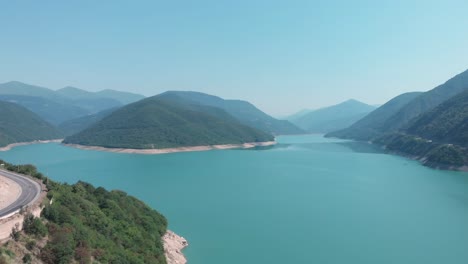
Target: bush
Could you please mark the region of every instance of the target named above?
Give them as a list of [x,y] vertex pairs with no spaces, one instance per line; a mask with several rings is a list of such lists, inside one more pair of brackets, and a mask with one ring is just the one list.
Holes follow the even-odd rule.
[[31,263],[32,259],[31,255],[29,254],[25,254],[25,255],[22,259],[23,263]]
[[29,214],[25,216],[23,223],[23,229],[26,234],[32,235],[38,237],[43,237],[47,234],[47,230],[46,228],[40,219],[35,217],[31,214]]

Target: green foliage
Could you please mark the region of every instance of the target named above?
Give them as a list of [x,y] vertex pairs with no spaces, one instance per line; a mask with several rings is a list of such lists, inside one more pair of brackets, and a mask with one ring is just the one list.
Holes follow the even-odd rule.
[[460,94],[459,94],[430,111],[420,116],[411,123],[405,131],[409,134],[418,135],[425,138],[442,143],[456,144],[464,147],[468,147],[468,90]]
[[32,112],[21,106],[13,103],[5,102],[0,102],[0,146],[5,146],[9,144],[20,142],[28,142],[36,140],[41,140],[54,139],[62,137],[61,132]]
[[107,191],[101,187],[95,188],[91,185],[83,182],[79,182],[73,185],[51,183],[49,192],[54,200],[53,204],[46,207],[42,214],[48,221],[48,228],[50,240],[41,252],[41,259],[46,263],[69,263],[72,259],[81,263],[90,263],[92,257],[101,263],[166,263],[161,237],[166,232],[167,222],[162,215],[150,208],[142,202],[121,191]]
[[29,254],[25,254],[23,258],[22,259],[23,263],[31,263],[32,259],[31,255]]
[[264,132],[279,135],[304,133],[305,132],[288,121],[282,120],[278,120],[268,115],[257,108],[252,104],[246,101],[238,100],[225,100],[219,97],[198,92],[182,91],[169,91],[157,96],[158,98],[178,103],[182,103],[186,105],[196,105],[213,107],[224,110],[242,124],[258,129]]
[[23,230],[26,234],[31,235],[38,237],[43,237],[47,234],[47,230],[45,226],[42,221],[38,218],[34,217],[32,214],[28,214],[24,217],[23,226]]
[[46,181],[45,180],[47,179],[43,174],[39,172],[35,166],[30,164],[22,165],[17,165],[11,164],[2,160],[0,160],[0,164],[4,164],[4,168],[10,171],[22,174],[31,176],[38,179]]
[[241,124],[234,118],[219,108],[197,105],[191,105],[157,97],[151,97],[129,105],[117,110],[93,126],[75,135],[66,138],[64,142],[68,143],[116,148],[128,148],[145,149],[224,144],[236,144],[250,142],[268,141],[273,140],[273,136],[250,127]]
[[11,238],[16,241],[20,241],[19,240],[21,236],[21,234],[19,230],[17,229],[19,228],[13,227],[11,232],[10,235]]
[[442,144],[418,137],[410,135],[393,133],[393,134],[386,135],[376,139],[375,143],[385,145],[388,150],[416,157],[423,160],[425,164],[434,167],[439,167],[443,168],[447,167],[459,167],[468,164],[468,151],[461,147],[450,144]]
[[69,136],[77,133],[82,131],[87,128],[101,120],[105,117],[109,115],[117,109],[118,108],[112,108],[96,113],[97,114],[88,115],[69,120],[68,120],[64,122],[59,125],[59,129],[64,132],[66,136]]
[[[468,70],[449,80],[445,83],[425,93],[409,93],[398,96],[388,102],[367,116],[346,129],[330,133],[326,136],[362,140],[370,140],[388,133],[396,132],[403,129],[409,125],[420,115],[430,111],[451,98],[454,98],[459,96],[468,89]],[[444,123],[442,117],[436,122],[440,124]],[[436,129],[443,129],[439,125]],[[429,126],[426,131],[430,130]]]
[[35,245],[36,247],[36,242],[33,240],[31,240],[27,242],[25,246],[28,250],[30,250],[34,249]]

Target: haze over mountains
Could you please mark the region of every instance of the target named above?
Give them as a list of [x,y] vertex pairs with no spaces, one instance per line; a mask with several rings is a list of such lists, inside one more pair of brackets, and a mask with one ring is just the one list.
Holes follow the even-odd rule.
[[168,91],[157,96],[163,98],[176,97],[188,104],[195,104],[216,107],[224,110],[244,124],[275,135],[296,134],[304,133],[304,131],[287,121],[283,120],[279,120],[272,117],[263,112],[247,101],[237,100],[226,100],[219,97],[198,92],[184,91]]
[[[30,109],[26,114],[23,108],[19,110],[6,104],[8,111],[18,111],[19,115],[41,127],[40,136],[36,138],[29,136],[15,137],[13,133],[7,131],[2,135],[4,144],[25,140],[46,139],[66,135],[66,143],[117,148],[162,148],[269,141],[276,135],[307,133],[329,133],[325,136],[368,141],[383,145],[390,150],[416,156],[425,160],[426,164],[449,166],[461,166],[468,163],[468,157],[466,149],[467,133],[466,103],[468,86],[468,71],[466,71],[427,92],[412,92],[397,96],[378,108],[355,100],[351,100],[332,106],[312,111],[303,111],[290,118],[292,122],[276,119],[263,112],[247,101],[237,100],[226,100],[216,96],[197,92],[183,91],[170,91],[148,98],[136,94],[106,90],[95,93],[72,87],[66,87],[55,91],[46,88],[15,82],[0,84],[0,100],[12,102]],[[11,129],[25,129],[17,126],[10,122]],[[38,120],[39,116],[46,121]]]
[[115,111],[97,123],[77,134],[66,138],[64,143],[94,146],[99,146],[111,148],[154,149],[194,146],[228,144],[239,144],[249,142],[262,142],[274,140],[273,135],[242,124],[235,118],[222,109],[195,103],[190,103],[173,93],[165,93],[165,94],[148,98],[124,107]]
[[[273,140],[273,135],[303,133],[304,131],[287,121],[274,119],[248,102],[239,100],[227,100],[211,95],[195,92],[185,92],[171,91],[158,95],[146,100],[144,96],[131,93],[106,90],[99,92],[91,92],[73,87],[66,87],[55,91],[47,88],[16,82],[0,83],[0,101],[6,101],[23,106],[41,117],[47,123],[57,131],[56,137],[68,136],[65,142],[119,148],[160,148],[201,145],[232,144]],[[40,138],[30,138],[29,141],[34,140]],[[20,142],[12,139],[11,142]]]
[[402,94],[394,98],[348,128],[327,134],[327,136],[370,141],[380,144],[391,150],[421,159],[425,164],[435,167],[445,167],[454,168],[468,165],[468,153],[466,144],[468,137],[467,99],[468,83],[468,69],[433,89],[423,93],[418,92]]
[[353,99],[351,99],[342,103],[316,110],[302,111],[287,119],[302,129],[310,133],[325,133],[341,129],[346,128],[365,116],[376,108],[376,107],[363,103]]
[[42,87],[27,84],[15,81],[0,84],[0,100],[12,102],[19,104],[36,113],[51,124],[57,125],[68,120],[92,114],[111,108],[123,106],[125,104],[144,98],[144,96],[130,93],[107,90],[95,93],[90,92],[72,87],[66,87],[57,91]]

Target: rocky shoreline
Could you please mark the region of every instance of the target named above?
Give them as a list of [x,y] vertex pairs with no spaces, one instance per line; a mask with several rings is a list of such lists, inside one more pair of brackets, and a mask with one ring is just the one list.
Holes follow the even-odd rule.
[[188,262],[182,252],[182,250],[188,246],[188,243],[186,239],[180,236],[169,230],[168,230],[164,236],[163,235],[163,240],[165,255],[168,264],[184,264]]
[[87,146],[76,144],[64,144],[62,145],[80,149],[102,151],[119,153],[140,154],[162,154],[182,152],[206,151],[211,150],[239,149],[246,149],[258,147],[265,147],[275,145],[277,141],[270,141],[266,142],[255,142],[240,144],[211,145],[204,146],[182,147],[174,148],[152,149],[137,149],[115,148],[110,148],[95,146]]

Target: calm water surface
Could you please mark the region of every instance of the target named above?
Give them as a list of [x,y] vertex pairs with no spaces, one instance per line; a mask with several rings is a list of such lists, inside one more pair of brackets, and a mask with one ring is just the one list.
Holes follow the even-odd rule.
[[279,145],[269,150],[232,150],[170,154],[153,156],[109,153],[74,149],[55,144],[22,146],[0,154],[0,158],[15,163],[33,163],[55,180],[72,183],[81,180],[111,189],[121,189],[141,199],[167,216],[170,222],[170,228],[188,239],[191,245],[185,252],[191,264],[222,264],[337,263],[399,263],[437,263],[468,264],[468,174],[433,170],[401,157],[382,154],[365,144],[326,139],[316,135],[300,136],[278,137]]

